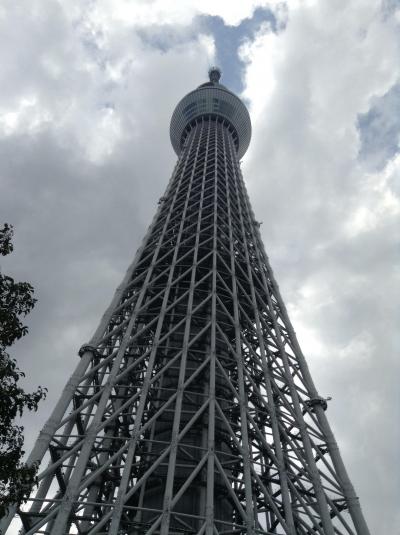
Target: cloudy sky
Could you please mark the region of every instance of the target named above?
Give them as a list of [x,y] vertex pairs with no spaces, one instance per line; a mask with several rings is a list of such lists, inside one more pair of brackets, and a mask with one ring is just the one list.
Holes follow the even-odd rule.
[[399,428],[399,325],[400,103],[400,3],[396,0],[287,0],[280,1],[158,0],[3,0],[0,8],[0,223],[7,221],[15,226],[15,252],[1,261],[1,270],[34,285],[38,304],[29,319],[30,334],[14,347],[13,354],[26,374],[26,387],[47,386],[49,393],[39,412],[25,420],[28,451],[77,361],[77,349],[90,338],[145,233],[177,159],[169,143],[169,120],[174,107],[183,95],[206,80],[208,67],[216,63],[223,69],[223,82],[240,95],[249,107],[253,125],[253,139],[242,166],[257,219],[262,221],[263,239],[288,309],[321,395],[333,396],[327,411],[372,533],[399,534],[400,465],[398,461]]

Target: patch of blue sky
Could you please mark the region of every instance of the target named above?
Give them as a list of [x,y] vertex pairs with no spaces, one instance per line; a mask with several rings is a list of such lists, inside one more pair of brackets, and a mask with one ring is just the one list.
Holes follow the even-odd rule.
[[392,87],[384,96],[374,99],[370,109],[367,113],[360,115],[358,119],[358,126],[360,138],[360,143],[359,158],[367,165],[370,170],[381,170],[385,165],[400,149],[400,115],[398,112],[400,108],[400,83]]
[[194,22],[202,32],[210,34],[214,37],[216,49],[216,62],[223,72],[223,77],[221,82],[234,92],[239,94],[243,89],[242,71],[244,66],[238,55],[238,51],[242,43],[248,39],[253,39],[256,32],[260,29],[263,24],[268,23],[272,32],[277,32],[280,27],[274,14],[270,9],[258,7],[254,10],[252,17],[244,19],[238,26],[230,26],[225,24],[222,18],[215,16],[203,15],[196,17]]
[[386,18],[392,17],[396,11],[400,8],[400,0],[382,0],[382,5],[381,7],[383,16]]
[[199,15],[194,18],[190,26],[153,25],[145,28],[138,29],[137,33],[146,45],[166,51],[170,48],[187,42],[195,38],[202,33],[213,37],[216,50],[216,65],[221,68],[223,75],[221,82],[234,92],[239,94],[243,89],[242,75],[244,66],[239,56],[238,52],[241,45],[245,40],[252,39],[263,24],[268,23],[271,31],[276,32],[282,30],[282,21],[278,21],[271,9],[259,7],[255,9],[251,17],[245,19],[237,26],[226,25],[221,17],[208,15]]

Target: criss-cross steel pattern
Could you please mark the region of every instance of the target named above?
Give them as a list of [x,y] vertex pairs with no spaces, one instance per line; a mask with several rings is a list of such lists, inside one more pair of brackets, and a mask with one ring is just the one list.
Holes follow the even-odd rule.
[[150,229],[90,344],[81,348],[80,361],[30,457],[30,462],[41,462],[40,484],[35,496],[19,512],[25,534],[190,534],[196,535],[255,534],[364,534],[369,533],[325,416],[326,401],[318,395],[295,336],[261,242],[258,228],[247,196],[237,156],[238,142],[232,123],[219,115],[203,113],[193,120],[184,133],[179,160]]

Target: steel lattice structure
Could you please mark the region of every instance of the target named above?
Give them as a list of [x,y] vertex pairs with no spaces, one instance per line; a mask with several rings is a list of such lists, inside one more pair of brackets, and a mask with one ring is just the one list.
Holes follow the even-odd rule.
[[326,400],[318,396],[265,253],[240,170],[239,159],[250,142],[250,121],[246,108],[236,96],[219,83],[219,71],[211,69],[210,81],[186,96],[176,108],[171,123],[171,140],[180,157],[147,235],[92,340],[79,351],[80,361],[30,455],[30,462],[41,462],[40,487],[19,513],[25,534],[191,534],[195,535],[260,534],[365,534],[369,532],[325,415]]

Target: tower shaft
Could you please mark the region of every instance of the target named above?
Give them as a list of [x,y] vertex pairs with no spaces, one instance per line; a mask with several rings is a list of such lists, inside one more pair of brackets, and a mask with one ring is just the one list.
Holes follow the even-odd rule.
[[369,534],[325,416],[326,401],[318,395],[299,347],[265,253],[242,178],[238,157],[241,140],[232,122],[218,113],[202,113],[184,127],[178,161],[149,231],[90,344],[82,347],[78,366],[31,454],[30,462],[42,462],[37,493],[19,512],[26,535],[35,533],[62,534],[221,534]]

